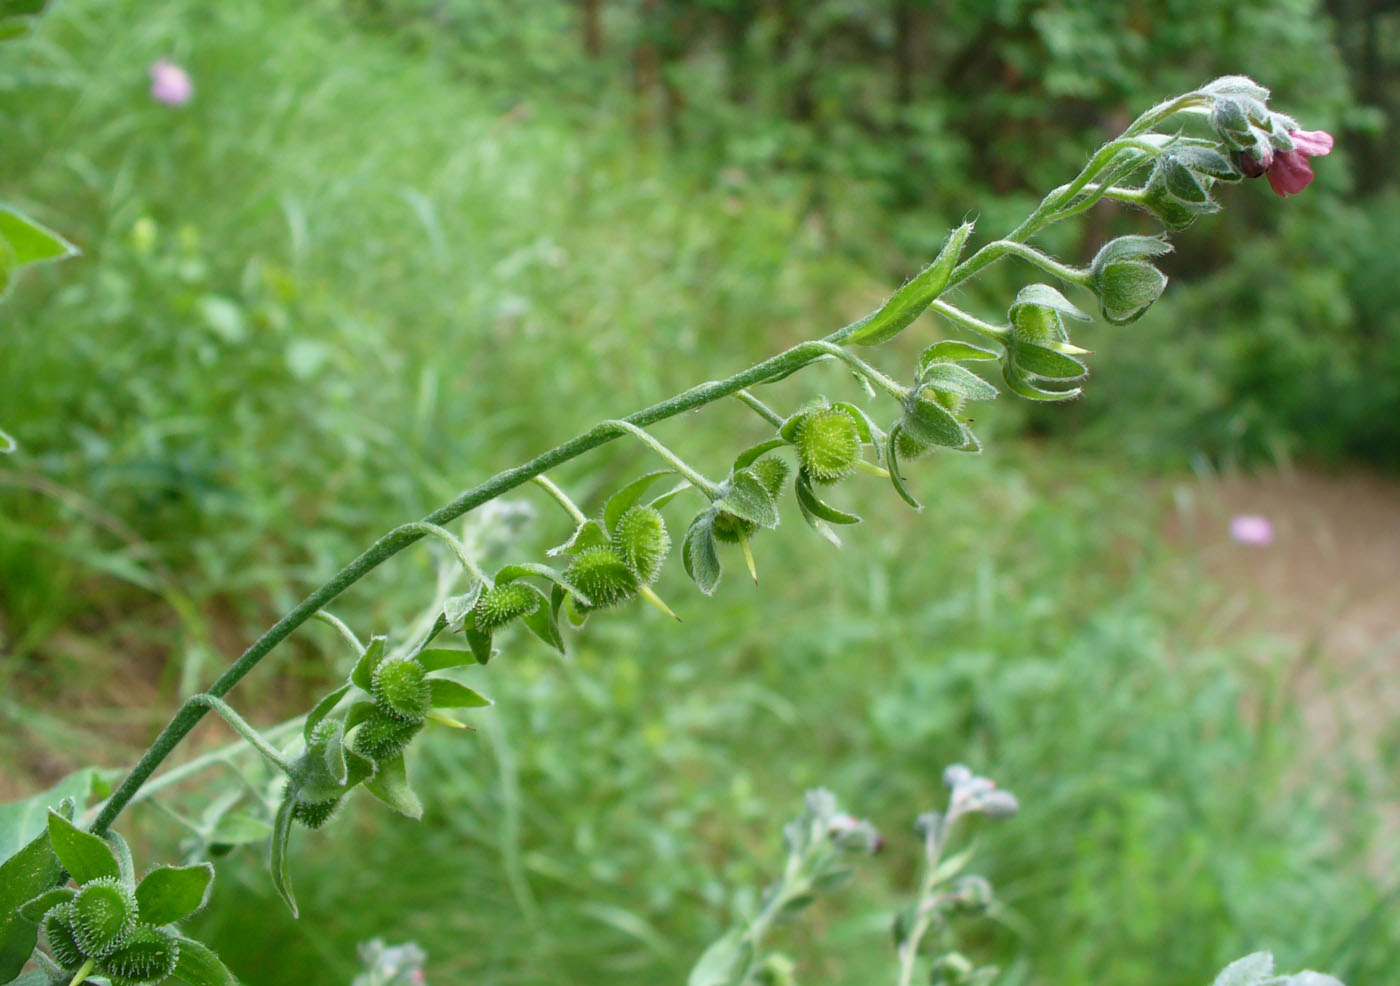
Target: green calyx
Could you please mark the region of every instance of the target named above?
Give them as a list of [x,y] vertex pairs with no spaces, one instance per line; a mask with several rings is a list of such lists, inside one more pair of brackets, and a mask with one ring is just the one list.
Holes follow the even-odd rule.
[[484,591],[473,608],[476,629],[484,633],[490,633],[514,619],[532,610],[538,603],[539,596],[527,585],[522,583],[509,583],[495,586]]
[[353,750],[377,762],[404,749],[423,727],[423,722],[407,722],[376,710],[358,728],[351,745]]
[[824,484],[834,483],[846,478],[854,472],[860,457],[861,440],[857,424],[847,412],[838,408],[822,408],[810,412],[804,416],[797,430],[796,443],[798,458],[803,469],[813,481]]
[[631,508],[619,518],[612,535],[612,546],[617,555],[634,571],[643,583],[650,584],[656,580],[671,548],[671,539],[661,514],[650,506],[638,505]]
[[102,960],[101,967],[114,986],[141,986],[162,981],[172,974],[179,958],[179,944],[174,933],[148,925],[138,925],[124,944]]
[[71,919],[74,938],[83,954],[89,957],[100,957],[122,943],[137,924],[138,906],[133,892],[116,877],[101,877],[84,884],[71,902]]
[[735,515],[727,511],[721,511],[715,517],[712,528],[715,539],[723,543],[732,544],[737,543],[750,537],[758,531],[758,524]]
[[292,808],[292,818],[311,830],[319,829],[332,820],[337,813],[342,803],[342,799],[338,797],[321,801],[296,801]]
[[564,573],[564,579],[590,599],[594,608],[604,608],[616,605],[636,595],[641,587],[638,575],[618,554],[612,547],[599,545],[589,548],[578,554]]
[[380,663],[373,673],[371,691],[378,709],[387,715],[408,723],[421,723],[431,708],[430,686],[426,679],[426,672],[416,661],[401,658],[386,660]]
[[42,923],[50,951],[54,959],[62,968],[72,971],[80,967],[89,958],[78,943],[72,918],[72,903],[62,903],[49,910],[45,915]]

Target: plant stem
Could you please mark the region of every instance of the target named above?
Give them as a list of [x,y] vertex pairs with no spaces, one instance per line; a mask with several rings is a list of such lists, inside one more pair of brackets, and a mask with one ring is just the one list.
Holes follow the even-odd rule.
[[492,582],[470,556],[465,547],[457,538],[444,528],[430,519],[402,526],[405,528],[420,531],[424,534],[435,538],[447,546],[465,569],[476,579],[489,588]]
[[294,769],[292,763],[267,741],[260,732],[245,720],[230,706],[219,697],[208,694],[197,694],[189,698],[185,703],[185,707],[200,706],[214,710],[266,759],[280,770],[290,775]]
[[603,424],[617,429],[621,434],[630,434],[640,440],[675,468],[678,473],[713,500],[721,495],[720,488],[687,464],[666,446],[642,428],[625,419],[607,420]]
[[922,938],[927,932],[932,922],[933,909],[931,905],[938,865],[957,817],[951,810],[938,823],[938,829],[928,856],[926,868],[921,880],[918,898],[919,903],[908,935],[898,948],[900,966],[897,986],[908,986],[912,983]]
[[315,612],[314,617],[336,629],[345,641],[350,644],[354,652],[358,656],[364,653],[365,647],[351,628],[342,620],[325,609]]
[[[215,698],[224,696],[274,648],[311,617],[380,564],[445,524],[543,473],[618,438],[623,431],[616,422],[603,422],[522,464],[506,470],[464,492],[417,523],[404,524],[389,531],[271,626],[204,693]],[[850,323],[821,340],[801,343],[727,378],[703,383],[626,417],[620,422],[638,430],[760,384],[782,378],[826,355],[858,329],[867,319]],[[1071,202],[1117,155],[1122,145],[1114,141],[1098,151],[1074,181],[1046,197],[1028,219],[1000,241],[1000,253],[990,243],[953,269],[943,294],[1004,255],[1006,242],[1022,242],[1055,219],[1054,212]],[[165,759],[208,711],[203,705],[185,703],[162,731],[105,804],[91,831],[102,835]],[[1162,104],[1139,117],[1120,140],[1135,138],[1178,111],[1208,104],[1210,98],[1194,92]]]
[[740,390],[734,396],[749,407],[775,427],[781,427],[785,421],[783,417],[762,401],[746,390]]
[[84,981],[95,965],[95,960],[89,958],[78,970],[70,981],[69,986],[79,986]]
[[559,503],[577,524],[581,525],[587,522],[587,517],[567,494],[547,477],[542,475],[533,477],[533,481],[551,494],[554,499]]

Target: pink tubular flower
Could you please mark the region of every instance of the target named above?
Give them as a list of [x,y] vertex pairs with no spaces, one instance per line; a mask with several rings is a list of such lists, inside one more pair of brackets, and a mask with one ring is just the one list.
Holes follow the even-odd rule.
[[1257,515],[1237,515],[1230,521],[1230,535],[1237,543],[1255,546],[1266,546],[1273,542],[1274,536],[1273,524],[1265,517]]
[[150,66],[151,88],[151,95],[154,100],[168,106],[176,107],[186,105],[193,97],[193,87],[188,73],[182,68],[168,59],[160,59]]
[[1299,193],[1314,180],[1314,172],[1306,159],[1310,157],[1325,156],[1333,149],[1334,139],[1328,132],[1295,130],[1288,132],[1295,149],[1288,151],[1275,151],[1271,148],[1266,148],[1268,156],[1262,159],[1247,153],[1241,155],[1240,165],[1243,175],[1251,178],[1266,175],[1273,190],[1282,197]]

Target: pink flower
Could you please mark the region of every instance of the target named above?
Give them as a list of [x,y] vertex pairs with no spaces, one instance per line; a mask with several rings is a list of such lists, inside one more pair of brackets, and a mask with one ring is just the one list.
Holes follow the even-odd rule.
[[193,87],[188,73],[182,68],[168,59],[160,59],[150,66],[151,97],[162,104],[174,107],[182,106],[188,103],[193,95]]
[[1266,156],[1262,159],[1250,153],[1240,154],[1240,169],[1245,176],[1253,178],[1266,175],[1273,190],[1282,197],[1299,193],[1313,181],[1314,173],[1307,158],[1327,155],[1333,149],[1334,139],[1328,132],[1294,130],[1288,132],[1295,148],[1290,151],[1274,151],[1270,146],[1265,148]]
[[1233,540],[1242,544],[1257,546],[1266,546],[1273,542],[1274,530],[1272,523],[1267,518],[1257,515],[1238,515],[1232,518],[1230,525],[1230,534]]

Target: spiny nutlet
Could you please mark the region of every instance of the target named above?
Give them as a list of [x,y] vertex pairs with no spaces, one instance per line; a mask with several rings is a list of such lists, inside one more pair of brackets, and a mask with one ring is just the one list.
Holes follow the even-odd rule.
[[342,719],[325,718],[318,723],[312,731],[307,744],[308,749],[323,749],[335,734],[336,730],[342,726]]
[[490,633],[512,620],[529,612],[538,604],[539,597],[528,585],[516,582],[495,586],[484,591],[473,608],[476,629],[484,633]]
[[922,442],[912,436],[908,431],[901,429],[896,440],[896,452],[899,458],[905,460],[913,460],[919,458],[933,450],[933,445]]
[[750,469],[768,494],[775,499],[780,496],[791,470],[789,464],[785,459],[775,455],[766,455],[750,465]]
[[137,926],[125,943],[101,961],[101,967],[115,986],[142,986],[149,983],[158,983],[173,973],[179,957],[179,943],[171,932],[146,924]]
[[589,598],[594,608],[604,608],[618,604],[636,595],[640,587],[638,575],[611,547],[599,545],[589,548],[578,554],[564,573],[565,580]]
[[319,829],[329,822],[337,813],[342,803],[342,798],[338,797],[321,801],[296,801],[292,808],[292,815],[294,819],[309,829]]
[[726,511],[720,511],[716,516],[711,529],[716,539],[722,543],[733,544],[751,536],[758,530],[759,524]]
[[849,413],[839,408],[830,407],[813,410],[803,417],[797,430],[796,443],[798,458],[803,468],[813,481],[823,484],[834,483],[850,476],[855,470],[860,457],[861,438],[856,423]]
[[71,920],[74,937],[82,952],[89,957],[99,957],[123,943],[137,923],[138,907],[134,894],[120,879],[113,877],[99,877],[82,886],[71,902]]
[[671,540],[663,518],[659,512],[650,506],[636,505],[624,513],[617,523],[612,538],[612,545],[618,556],[636,573],[643,583],[650,584],[658,577],[671,547]]
[[352,749],[377,762],[404,749],[423,727],[423,722],[407,722],[377,710],[358,727],[351,745]]
[[421,722],[431,707],[431,694],[425,671],[422,666],[412,659],[399,658],[382,661],[373,673],[371,691],[378,708],[386,714],[410,723]]
[[71,972],[77,969],[88,959],[78,942],[72,920],[72,902],[63,902],[50,909],[44,916],[43,927],[50,951],[55,961],[63,968]]

